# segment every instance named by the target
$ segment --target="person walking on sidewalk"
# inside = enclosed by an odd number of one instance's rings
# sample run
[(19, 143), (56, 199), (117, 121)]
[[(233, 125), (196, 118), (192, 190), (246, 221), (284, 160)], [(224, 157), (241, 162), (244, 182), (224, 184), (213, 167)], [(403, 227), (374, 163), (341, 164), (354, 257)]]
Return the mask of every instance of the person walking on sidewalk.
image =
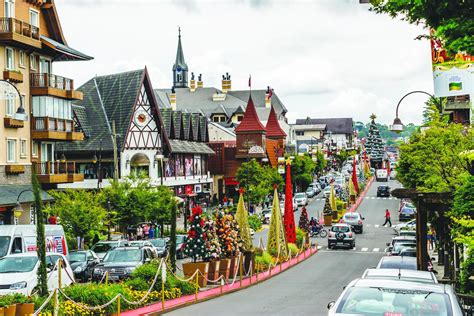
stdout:
[(386, 208), (385, 215), (385, 221), (383, 225), (381, 226), (385, 226), (388, 222), (390, 225), (391, 228), (392, 226), (391, 219), (391, 215), (389, 210), (387, 209)]

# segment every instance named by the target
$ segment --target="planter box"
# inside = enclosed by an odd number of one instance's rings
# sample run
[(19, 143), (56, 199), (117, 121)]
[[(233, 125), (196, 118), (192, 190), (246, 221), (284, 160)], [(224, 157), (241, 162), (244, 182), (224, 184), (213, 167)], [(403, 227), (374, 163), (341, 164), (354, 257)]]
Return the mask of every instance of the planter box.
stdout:
[(4, 117), (4, 127), (7, 128), (20, 128), (24, 127), (24, 121), (18, 120), (11, 118)]
[(236, 271), (238, 276), (238, 257), (236, 256), (233, 257), (229, 258), (230, 259), (229, 276), (230, 277), (232, 278), (236, 275)]
[(12, 305), (11, 305), (7, 307), (5, 307), (4, 314), (6, 316), (16, 316), (16, 306), (17, 308), (16, 304)]
[(201, 273), (198, 274), (198, 283), (199, 287), (203, 287), (207, 286), (207, 282), (209, 267), (209, 262), (190, 262), (188, 263), (183, 263), (183, 269), (185, 277), (185, 278), (189, 278), (190, 277), (194, 274), (196, 270), (199, 270)]
[(4, 80), (7, 80), (11, 82), (18, 83), (22, 83), (23, 81), (23, 74), (19, 72), (7, 70), (6, 69), (3, 73), (3, 76)]
[(332, 218), (333, 220), (337, 220), (338, 218), (338, 211), (333, 211), (332, 214)]
[(25, 171), (25, 166), (23, 165), (6, 165), (5, 168), (5, 172), (8, 174), (17, 174), (24, 173)]
[(224, 279), (225, 280), (229, 279), (230, 259), (221, 259), (220, 261), (219, 272), (219, 276), (221, 276), (222, 275)]
[(220, 274), (220, 260), (210, 260), (209, 263), (208, 279), (210, 280), (209, 283), (214, 284), (219, 283), (217, 282), (211, 282), (211, 280), (216, 280), (219, 278)]
[(331, 226), (332, 224), (332, 214), (330, 215), (324, 215), (324, 225), (327, 226)]
[(24, 303), (22, 304), (17, 304), (16, 312), (16, 316), (20, 316), (31, 315), (34, 313), (34, 304), (32, 303)]
[[(255, 253), (251, 251), (245, 251), (244, 254), (243, 258), (244, 260), (243, 264), (244, 264), (243, 268), (243, 272), (246, 276), (247, 274), (251, 275), (254, 273), (255, 267)], [(251, 269), (251, 271), (249, 274), (249, 270)]]

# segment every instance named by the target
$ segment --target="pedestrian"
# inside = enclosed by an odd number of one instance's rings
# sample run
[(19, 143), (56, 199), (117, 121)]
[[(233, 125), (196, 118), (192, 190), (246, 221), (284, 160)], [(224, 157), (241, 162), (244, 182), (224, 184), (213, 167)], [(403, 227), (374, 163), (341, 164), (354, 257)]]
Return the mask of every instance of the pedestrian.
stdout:
[(430, 245), (432, 250), (435, 250), (436, 248), (436, 231), (433, 225), (430, 225), (429, 232), (430, 233), (428, 233), (431, 237), (429, 241), (431, 245)]
[(151, 239), (155, 238), (155, 229), (153, 224), (152, 224), (149, 230), (149, 239)]
[(145, 224), (143, 228), (144, 239), (148, 239), (149, 237), (149, 228), (148, 224)]
[(57, 218), (53, 213), (48, 219), (48, 223), (52, 225), (56, 225), (57, 223)]
[(381, 226), (385, 226), (388, 222), (390, 224), (390, 228), (392, 226), (391, 219), (391, 215), (389, 210), (387, 209), (386, 208), (385, 215), (385, 221), (383, 225)]
[(143, 236), (143, 230), (142, 226), (138, 226), (137, 229), (136, 236), (137, 234), (137, 240), (141, 240)]

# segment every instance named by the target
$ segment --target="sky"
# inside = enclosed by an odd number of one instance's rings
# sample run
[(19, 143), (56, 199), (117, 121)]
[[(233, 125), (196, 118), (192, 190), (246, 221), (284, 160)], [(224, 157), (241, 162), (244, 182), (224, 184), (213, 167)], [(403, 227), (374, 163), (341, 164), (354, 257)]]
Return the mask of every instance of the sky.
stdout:
[[(58, 62), (53, 65), (56, 74), (74, 79), (77, 88), (95, 75), (110, 74), (147, 67), (154, 88), (170, 88), (172, 84), (172, 68), (176, 55), (178, 25), (182, 31), (182, 44), (188, 68), (196, 74), (202, 73), (205, 86), (221, 87), (221, 76), (227, 72), (232, 75), (232, 89), (248, 89), (248, 78), (251, 73), (253, 89), (272, 88), (288, 109), (287, 116), (291, 124), (298, 118), (351, 117), (357, 121), (368, 122), (371, 113), (375, 113), (379, 123), (392, 124), (397, 103), (404, 94), (414, 90), (433, 92), (430, 51), (428, 40), (415, 40), (415, 36), (428, 33), (422, 26), (415, 26), (399, 20), (370, 12), (367, 4), (361, 5), (358, 0), (315, 0), (311, 1), (293, 0), (221, 0), (207, 1), (185, 0), (60, 0), (55, 2), (68, 45), (95, 58), (90, 62)], [(404, 100), (400, 106), (399, 115), (403, 123), (421, 123), (425, 95), (414, 94)]]

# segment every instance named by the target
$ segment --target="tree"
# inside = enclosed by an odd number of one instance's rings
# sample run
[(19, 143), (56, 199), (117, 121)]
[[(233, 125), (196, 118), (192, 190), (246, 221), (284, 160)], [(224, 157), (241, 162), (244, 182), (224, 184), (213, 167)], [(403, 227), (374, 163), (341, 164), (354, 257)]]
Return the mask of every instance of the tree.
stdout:
[(313, 181), (313, 175), (315, 171), (316, 167), (315, 163), (309, 155), (309, 154), (305, 153), (305, 154), (301, 156), (297, 154), (292, 161), (291, 164), (292, 183), (297, 192), (305, 191), (308, 187)]
[(472, 1), (432, 0), (428, 1), (424, 0), (406, 0), (402, 1), (380, 0), (371, 0), (372, 10), (380, 14), (384, 13), (389, 15), (393, 18), (400, 16), (410, 24), (424, 24), (430, 28), (435, 30), (435, 36), (444, 41), (444, 48), (452, 54), (462, 51), (466, 51), (470, 55), (474, 54), (474, 39), (472, 35), (474, 32), (474, 5)]
[(460, 154), (465, 151), (474, 149), (474, 143), (472, 140), (474, 136), (473, 129), (465, 129), (461, 124), (453, 124), (445, 125), (440, 122), (423, 132), (419, 132), (412, 135), (408, 143), (401, 145), (400, 150), (400, 157), (397, 169), (397, 176), (404, 186), (410, 188), (416, 188), (420, 191), (427, 191), (444, 192), (449, 191), (454, 192), (462, 181), (461, 175), (469, 171), (468, 162), (460, 157)]
[(202, 210), (200, 206), (197, 206), (192, 209), (192, 214), (188, 220), (190, 223), (190, 227), (188, 233), (188, 237), (185, 248), (184, 252), (193, 259), (193, 262), (196, 262), (198, 258), (206, 259), (209, 257), (207, 245), (207, 237), (204, 231), (204, 220), (201, 218), (202, 214)]
[[(48, 192), (55, 200), (55, 203), (49, 205), (48, 212), (59, 216), (67, 234), (73, 237), (79, 237), (87, 242), (93, 239), (96, 234), (100, 234), (104, 229), (104, 221), (107, 215), (106, 211), (101, 204), (101, 200), (100, 195), (94, 192), (82, 190), (74, 190), (58, 191), (52, 190)], [(82, 249), (82, 243), (77, 247)]]
[(376, 118), (375, 114), (370, 115), (371, 121), (370, 125), (365, 144), (365, 148), (367, 153), (370, 157), (371, 164), (376, 167), (382, 161), (384, 152), (383, 143), (379, 130), (375, 122), (375, 118)]
[(338, 168), (342, 168), (342, 167), (349, 156), (350, 154), (344, 149), (340, 151), (339, 154), (334, 154), (333, 156), (336, 161)]
[(308, 214), (305, 207), (303, 207), (301, 213), (299, 221), (299, 228), (306, 232), (309, 232), (309, 223)]
[(42, 202), (41, 195), (41, 188), (37, 177), (34, 171), (31, 176), (35, 210), (36, 214), (36, 231), (37, 235), (36, 239), (37, 249), (37, 254), (40, 262), (37, 275), (39, 295), (45, 296), (48, 294), (47, 275), (46, 255), (45, 232), (44, 224), (45, 220), (43, 216)]
[(236, 215), (235, 218), (239, 226), (239, 230), (240, 236), (243, 241), (243, 249), (249, 251), (252, 247), (252, 239), (250, 235), (250, 231), (248, 217), (248, 212), (245, 208), (244, 203), (243, 193), (243, 189), (241, 187), (239, 198)]
[(233, 219), (232, 215), (223, 213), (224, 212), (218, 212), (216, 216), (216, 224), (217, 234), (221, 248), (221, 256), (224, 258), (229, 258), (237, 255), (239, 247), (238, 232), (234, 228)]
[(316, 159), (314, 172), (319, 175), (321, 175), (324, 171), (326, 167), (327, 163), (323, 153), (318, 150), (315, 155)]

